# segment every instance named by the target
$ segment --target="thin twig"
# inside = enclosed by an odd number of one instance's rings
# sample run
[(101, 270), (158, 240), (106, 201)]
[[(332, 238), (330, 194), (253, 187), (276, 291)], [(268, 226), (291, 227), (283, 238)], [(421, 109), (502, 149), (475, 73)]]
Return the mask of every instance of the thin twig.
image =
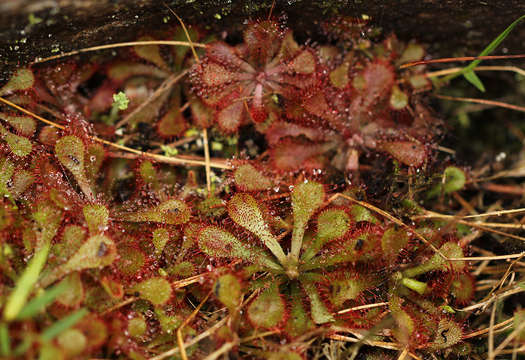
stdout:
[(388, 302), (382, 302), (378, 303), (363, 305), (345, 309), (337, 312), (337, 314), (343, 314), (348, 312), (361, 310), (373, 308), (378, 307), (387, 306), (388, 304)]
[(188, 41), (188, 43), (191, 49), (196, 62), (197, 63), (199, 63), (199, 59), (192, 41), (186, 26), (182, 19), (166, 4), (164, 2), (164, 4), (168, 9), (177, 19), (181, 25)]
[(525, 107), (506, 103), (498, 101), (493, 100), (473, 98), (457, 97), (435, 94), (434, 96), (441, 99), (455, 101), (475, 103), (487, 105), (491, 105), (495, 106), (509, 109), (522, 112), (525, 112)]
[(205, 158), (205, 163), (206, 181), (207, 185), (208, 195), (211, 196), (211, 176), (210, 159), (210, 155), (208, 137), (207, 130), (208, 129), (204, 128), (202, 133), (203, 139), (203, 143)]
[(497, 298), (494, 302), (491, 313), (490, 317), (489, 326), (488, 347), (488, 358), (491, 360), (495, 359), (494, 358), (494, 327), (496, 308), (498, 303)]
[(470, 311), (489, 306), (491, 303), (497, 299), (500, 299), (525, 291), (523, 288), (517, 287), (515, 288), (514, 288), (493, 296), (488, 299), (469, 306), (461, 309), (456, 309), (459, 311)]
[(191, 284), (196, 283), (200, 281), (207, 275), (207, 273), (205, 274), (201, 274), (190, 277), (182, 280), (176, 281), (172, 283), (172, 288), (176, 289), (181, 288), (182, 288)]
[(224, 344), (218, 349), (203, 359), (206, 360), (214, 360), (218, 359), (221, 355), (225, 354), (238, 344), (236, 343), (238, 342), (228, 342)]
[(123, 301), (104, 311), (99, 315), (103, 316), (113, 311), (129, 304), (137, 300), (137, 298), (135, 297), (131, 297)]
[(493, 356), (496, 357), (510, 342), (512, 340), (524, 330), (525, 330), (525, 322), (521, 322), (515, 329), (515, 330), (510, 333), (498, 346), (494, 351)]
[[(474, 71), (503, 71), (514, 72), (525, 76), (525, 70), (516, 66), (477, 66)], [(430, 72), (425, 73), (425, 77), (435, 77), (452, 74), (462, 70), (464, 68), (458, 67), (446, 69)]]
[[(467, 334), (466, 334), (461, 338), (463, 339), (467, 339), (479, 336), (485, 334), (489, 332), (490, 328), (483, 328), (485, 329), (478, 330), (474, 332)], [(511, 324), (514, 320), (514, 318), (511, 318), (504, 321), (493, 326), (493, 330), (495, 330), (506, 326), (507, 325)]]
[[(202, 333), (193, 338), (188, 342), (184, 344), (184, 349), (195, 344), (207, 337), (211, 335), (225, 324), (229, 318), (229, 315), (219, 321), (215, 324)], [(175, 347), (169, 350), (149, 359), (150, 360), (161, 360), (174, 355), (178, 353), (180, 348)]]
[(448, 58), (444, 58), (428, 60), (424, 60), (406, 63), (399, 66), (399, 69), (402, 69), (419, 65), (438, 63), (460, 62), (476, 60), (491, 60), (512, 59), (516, 59), (525, 58), (525, 54), (518, 54), (516, 55), (500, 55), (482, 56), (460, 57)]
[(189, 42), (181, 41), (155, 40), (149, 41), (139, 41), (116, 43), (90, 47), (72, 51), (48, 57), (40, 59), (36, 59), (31, 64), (37, 64), (46, 62), (83, 53), (115, 48), (136, 46), (149, 45), (159, 45), (182, 46), (191, 46), (205, 48), (208, 46), (206, 44), (196, 43), (192, 42), (191, 45)]
[(406, 357), (408, 353), (408, 347), (405, 347), (401, 353), (400, 354), (397, 360), (404, 360)]
[[(178, 165), (192, 165), (205, 166), (206, 162), (203, 160), (198, 160), (186, 159), (179, 157), (171, 157), (145, 152), (114, 143), (95, 136), (88, 136), (92, 140), (118, 149), (138, 155), (138, 156), (150, 158), (156, 161), (163, 163)], [(0, 96), (0, 101), (11, 107), (12, 107), (34, 118), (47, 124), (62, 130), (65, 130), (65, 126), (56, 123), (46, 119), (9, 101), (1, 97)], [(221, 163), (213, 161), (210, 161), (210, 167), (225, 169), (231, 169), (231, 166), (225, 163)]]
[(177, 342), (180, 352), (182, 360), (188, 360), (183, 340), (182, 335), (182, 331), (185, 326), (190, 323), (192, 319), (196, 316), (202, 307), (204, 305), (211, 295), (212, 291), (210, 291), (201, 302), (190, 315), (184, 321), (179, 327), (176, 332)]
[[(521, 213), (525, 212), (525, 208), (519, 208), (517, 209), (501, 210), (483, 213), (473, 215), (459, 216), (456, 218), (464, 219), (482, 217), (497, 216)], [(442, 216), (446, 216), (455, 217), (452, 215), (448, 215), (440, 214), (432, 212), (428, 212), (427, 214), (420, 216), (413, 217), (413, 219), (426, 218), (431, 218), (435, 216), (436, 215)]]

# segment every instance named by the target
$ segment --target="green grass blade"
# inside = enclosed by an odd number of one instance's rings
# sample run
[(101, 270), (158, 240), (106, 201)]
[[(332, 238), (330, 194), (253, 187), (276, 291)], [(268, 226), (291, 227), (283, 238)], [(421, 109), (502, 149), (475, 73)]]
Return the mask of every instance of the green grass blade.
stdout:
[(59, 334), (73, 326), (87, 314), (89, 310), (83, 308), (59, 320), (55, 323), (47, 328), (43, 331), (40, 337), (42, 341), (50, 341), (55, 338)]
[(20, 277), (17, 281), (14, 290), (9, 296), (6, 303), (3, 314), (4, 320), (9, 321), (15, 319), (28, 300), (27, 299), (35, 284), (46, 262), (50, 248), (50, 242), (38, 250), (37, 252), (30, 261)]
[[(523, 20), (525, 20), (525, 15), (522, 15), (508, 26), (508, 27), (493, 40), (478, 56), (486, 56), (493, 52), (500, 44), (519, 23)], [(473, 60), (470, 64), (459, 71), (453, 74), (447, 76), (442, 80), (445, 82), (449, 81), (457, 76), (464, 75), (466, 79), (480, 89), (479, 84), (484, 89), (479, 78), (476, 81), (477, 75), (472, 76), (470, 73), (474, 74), (473, 71), (475, 68), (482, 60), (478, 59), (477, 60)]]
[(482, 92), (485, 92), (485, 88), (483, 84), (479, 78), (475, 73), (475, 72), (471, 70), (463, 74), (466, 80), (470, 82), (472, 84), (479, 90)]
[(9, 356), (11, 351), (10, 348), (10, 339), (8, 327), (7, 323), (1, 323), (0, 326), (0, 355), (3, 356)]
[(57, 285), (45, 291), (42, 295), (35, 298), (28, 302), (26, 306), (21, 310), (16, 318), (18, 320), (22, 320), (30, 318), (34, 316), (44, 309), (48, 305), (54, 301), (56, 297), (66, 290), (67, 286), (67, 282), (62, 282)]

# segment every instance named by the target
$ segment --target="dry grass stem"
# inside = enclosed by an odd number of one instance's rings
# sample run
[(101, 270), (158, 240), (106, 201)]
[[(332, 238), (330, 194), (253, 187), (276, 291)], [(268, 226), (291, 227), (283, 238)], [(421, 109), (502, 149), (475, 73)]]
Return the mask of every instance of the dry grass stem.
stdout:
[(179, 327), (176, 332), (177, 340), (177, 342), (182, 360), (188, 360), (183, 340), (182, 335), (182, 331), (185, 326), (189, 324), (192, 320), (199, 312), (202, 307), (206, 302), (208, 300), (212, 293), (212, 291), (210, 291), (201, 302), (190, 315), (183, 322)]
[(525, 112), (525, 107), (516, 105), (510, 104), (503, 102), (493, 100), (473, 98), (457, 97), (435, 94), (434, 96), (441, 99), (445, 100), (465, 102), (481, 104), (488, 105), (505, 108), (521, 112)]
[(415, 66), (426, 64), (438, 63), (461, 62), (476, 60), (495, 60), (516, 59), (525, 58), (525, 54), (517, 54), (515, 55), (499, 55), (481, 56), (459, 57), (444, 58), (418, 61), (406, 63), (399, 66), (399, 69), (402, 69)]
[[(138, 156), (141, 157), (149, 158), (158, 162), (176, 165), (189, 165), (206, 166), (206, 160), (200, 160), (186, 159), (179, 157), (172, 157), (140, 151), (126, 146), (117, 144), (95, 136), (89, 136), (92, 140), (123, 151), (129, 152)], [(0, 101), (11, 107), (16, 109), (34, 118), (58, 129), (65, 130), (65, 127), (61, 125), (46, 119), (9, 101), (1, 97), (0, 96)], [(212, 167), (222, 169), (231, 169), (231, 166), (227, 164), (225, 160), (221, 162), (210, 161), (209, 166)]]
[[(501, 71), (514, 72), (521, 75), (525, 76), (525, 69), (520, 68), (516, 66), (477, 66), (474, 71)], [(453, 68), (445, 69), (426, 73), (425, 76), (430, 77), (435, 77), (453, 74), (463, 69), (459, 67), (455, 67)]]
[(148, 45), (158, 45), (181, 46), (189, 46), (205, 48), (208, 45), (199, 43), (180, 41), (156, 40), (152, 40), (150, 41), (141, 41), (125, 42), (89, 47), (80, 49), (56, 55), (48, 57), (35, 60), (32, 64), (37, 64), (72, 56), (84, 53), (116, 48), (137, 46)]
[(338, 312), (338, 314), (343, 314), (348, 312), (361, 310), (373, 308), (378, 307), (387, 306), (388, 304), (388, 302), (382, 302), (378, 303), (363, 305), (345, 309)]

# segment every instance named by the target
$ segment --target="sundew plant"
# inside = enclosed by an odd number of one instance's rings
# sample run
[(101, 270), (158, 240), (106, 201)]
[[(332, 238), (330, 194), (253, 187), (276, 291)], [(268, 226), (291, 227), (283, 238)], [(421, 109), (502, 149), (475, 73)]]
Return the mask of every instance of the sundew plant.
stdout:
[[(473, 312), (501, 292), (485, 287), (496, 278), (471, 264), (471, 242), (477, 236), (466, 219), (437, 213), (454, 211), (453, 201), (468, 202), (458, 193), (468, 185), (470, 173), (445, 156), (439, 143), (448, 129), (428, 104), (428, 93), (434, 89), (424, 64), (400, 69), (403, 64), (428, 60), (423, 44), (401, 41), (393, 34), (382, 34), (362, 20), (340, 17), (319, 25), (320, 39), (301, 44), (284, 22), (271, 18), (246, 22), (240, 34), (221, 36), (184, 23), (167, 33), (141, 34), (134, 46), (118, 47), (113, 54), (95, 55), (89, 52), (19, 68), (0, 89), (0, 353), (3, 358), (37, 359), (219, 359), (316, 359), (339, 343), (339, 358), (386, 359), (393, 358), (433, 359), (479, 358), (487, 351), (477, 337), (495, 330), (494, 317), (489, 330), (481, 329)], [(515, 348), (523, 345), (522, 311), (496, 328), (510, 330)]]

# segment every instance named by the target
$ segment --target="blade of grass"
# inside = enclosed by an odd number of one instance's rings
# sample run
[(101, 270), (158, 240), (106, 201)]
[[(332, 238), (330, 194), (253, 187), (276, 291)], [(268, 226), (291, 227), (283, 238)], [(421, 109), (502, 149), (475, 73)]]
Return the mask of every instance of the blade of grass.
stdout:
[[(483, 92), (484, 90), (483, 85), (477, 76), (475, 75), (474, 70), (478, 64), (483, 60), (478, 59), (473, 61), (467, 66), (462, 69), (456, 73), (446, 76), (443, 80), (443, 82), (447, 82), (453, 79), (458, 76), (462, 75), (470, 82)], [(525, 19), (525, 15), (522, 15), (508, 26), (505, 30), (501, 33), (478, 55), (480, 56), (484, 56), (488, 55), (494, 51), (499, 45), (520, 22)]]
[(9, 356), (11, 351), (10, 346), (10, 339), (8, 327), (7, 323), (1, 323), (0, 326), (0, 355), (3, 356)]
[(42, 333), (40, 337), (42, 341), (50, 341), (55, 338), (59, 334), (73, 326), (86, 315), (88, 314), (88, 309), (83, 308), (59, 320), (45, 329)]
[(20, 277), (17, 281), (13, 291), (8, 298), (3, 313), (4, 320), (9, 321), (15, 319), (26, 303), (27, 299), (41, 272), (46, 262), (51, 245), (49, 242), (43, 246), (33, 257), (30, 261)]
[(44, 309), (48, 305), (54, 301), (56, 297), (63, 293), (67, 287), (67, 282), (62, 282), (57, 285), (45, 291), (42, 295), (35, 298), (28, 302), (26, 306), (21, 310), (16, 318), (18, 320), (22, 320), (30, 318), (34, 316)]

